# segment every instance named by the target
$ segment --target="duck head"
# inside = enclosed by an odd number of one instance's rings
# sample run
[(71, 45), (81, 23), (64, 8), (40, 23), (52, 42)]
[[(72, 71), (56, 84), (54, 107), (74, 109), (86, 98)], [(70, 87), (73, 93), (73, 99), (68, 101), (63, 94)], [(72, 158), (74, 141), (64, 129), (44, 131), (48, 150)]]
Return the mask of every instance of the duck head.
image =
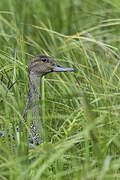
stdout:
[(73, 71), (73, 69), (71, 68), (63, 67), (55, 62), (52, 57), (45, 55), (37, 55), (39, 56), (35, 56), (31, 61), (28, 67), (28, 70), (30, 74), (32, 73), (34, 75), (40, 77), (41, 75), (41, 77), (51, 72), (62, 72)]

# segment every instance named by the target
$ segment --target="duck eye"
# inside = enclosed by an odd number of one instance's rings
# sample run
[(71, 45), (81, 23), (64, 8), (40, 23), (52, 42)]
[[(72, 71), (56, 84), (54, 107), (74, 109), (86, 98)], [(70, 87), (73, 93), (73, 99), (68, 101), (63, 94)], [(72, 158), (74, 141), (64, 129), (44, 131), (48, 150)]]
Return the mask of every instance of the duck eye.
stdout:
[(43, 58), (42, 61), (45, 62), (46, 62), (46, 58)]

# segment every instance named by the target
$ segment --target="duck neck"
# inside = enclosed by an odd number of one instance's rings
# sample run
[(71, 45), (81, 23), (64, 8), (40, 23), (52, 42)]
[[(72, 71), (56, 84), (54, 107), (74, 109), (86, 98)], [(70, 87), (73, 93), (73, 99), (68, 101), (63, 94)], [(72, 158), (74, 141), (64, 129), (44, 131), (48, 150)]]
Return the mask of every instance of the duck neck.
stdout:
[[(37, 118), (40, 114), (40, 107), (39, 103), (40, 91), (40, 80), (42, 76), (40, 76), (38, 77), (31, 73), (29, 75), (28, 93), (28, 97), (27, 104), (25, 109), (24, 114), (23, 116), (25, 121), (27, 121), (27, 118), (28, 110), (32, 110)], [(36, 112), (38, 113), (35, 113)]]
[(28, 103), (30, 107), (29, 106), (30, 109), (39, 104), (40, 90), (40, 82), (41, 76), (38, 77), (33, 74), (31, 74), (29, 75), (29, 79), (28, 94)]

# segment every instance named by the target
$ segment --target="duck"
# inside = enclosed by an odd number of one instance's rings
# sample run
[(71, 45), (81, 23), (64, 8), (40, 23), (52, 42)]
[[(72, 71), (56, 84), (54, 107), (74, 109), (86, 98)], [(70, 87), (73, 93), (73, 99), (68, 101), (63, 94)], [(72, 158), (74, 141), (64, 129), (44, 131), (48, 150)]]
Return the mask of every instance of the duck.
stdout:
[(50, 56), (44, 54), (40, 54), (32, 58), (29, 65), (28, 66), (28, 81), (29, 79), (28, 86), (28, 97), (23, 117), (26, 124), (27, 120), (28, 111), (31, 110), (33, 115), (30, 126), (29, 144), (32, 144), (37, 145), (41, 144), (41, 135), (42, 137), (44, 136), (44, 132), (41, 121), (40, 105), (39, 101), (40, 97), (40, 82), (43, 76), (47, 75), (48, 73), (55, 72), (68, 72), (68, 71), (72, 72), (73, 70), (73, 68), (64, 67), (56, 63), (54, 59)]

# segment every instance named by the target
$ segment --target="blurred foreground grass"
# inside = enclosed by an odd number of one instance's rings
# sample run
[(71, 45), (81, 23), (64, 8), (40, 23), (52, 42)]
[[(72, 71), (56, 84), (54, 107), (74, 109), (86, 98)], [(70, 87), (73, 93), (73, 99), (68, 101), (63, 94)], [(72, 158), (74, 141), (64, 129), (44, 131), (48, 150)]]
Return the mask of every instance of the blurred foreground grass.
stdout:
[[(27, 98), (27, 65), (32, 57), (36, 55), (45, 53), (51, 56), (62, 65), (75, 68), (75, 73), (52, 73), (43, 78), (41, 84), (41, 97), (40, 101), (41, 105), (42, 122), (45, 130), (46, 135), (44, 141), (40, 146), (33, 150), (27, 151), (27, 137), (22, 145), (17, 139), (13, 150), (14, 141), (12, 137), (10, 142), (6, 135), (5, 142), (0, 138), (0, 180), (43, 179), (52, 179), (81, 180), (85, 179), (110, 180), (114, 179), (116, 180), (120, 178), (120, 150), (120, 125), (119, 121), (120, 113), (120, 72), (119, 68), (120, 60), (119, 48), (120, 36), (120, 21), (119, 17), (120, 3), (116, 0), (92, 1), (72, 0), (56, 1), (58, 0), (46, 1), (34, 0), (15, 1), (11, 0), (7, 1), (0, 0), (0, 5), (0, 80), (0, 133), (4, 127), (11, 135), (11, 127), (13, 127), (14, 133), (18, 136), (15, 128), (17, 124), (23, 124), (23, 114)], [(21, 137), (26, 136), (21, 133)]]

